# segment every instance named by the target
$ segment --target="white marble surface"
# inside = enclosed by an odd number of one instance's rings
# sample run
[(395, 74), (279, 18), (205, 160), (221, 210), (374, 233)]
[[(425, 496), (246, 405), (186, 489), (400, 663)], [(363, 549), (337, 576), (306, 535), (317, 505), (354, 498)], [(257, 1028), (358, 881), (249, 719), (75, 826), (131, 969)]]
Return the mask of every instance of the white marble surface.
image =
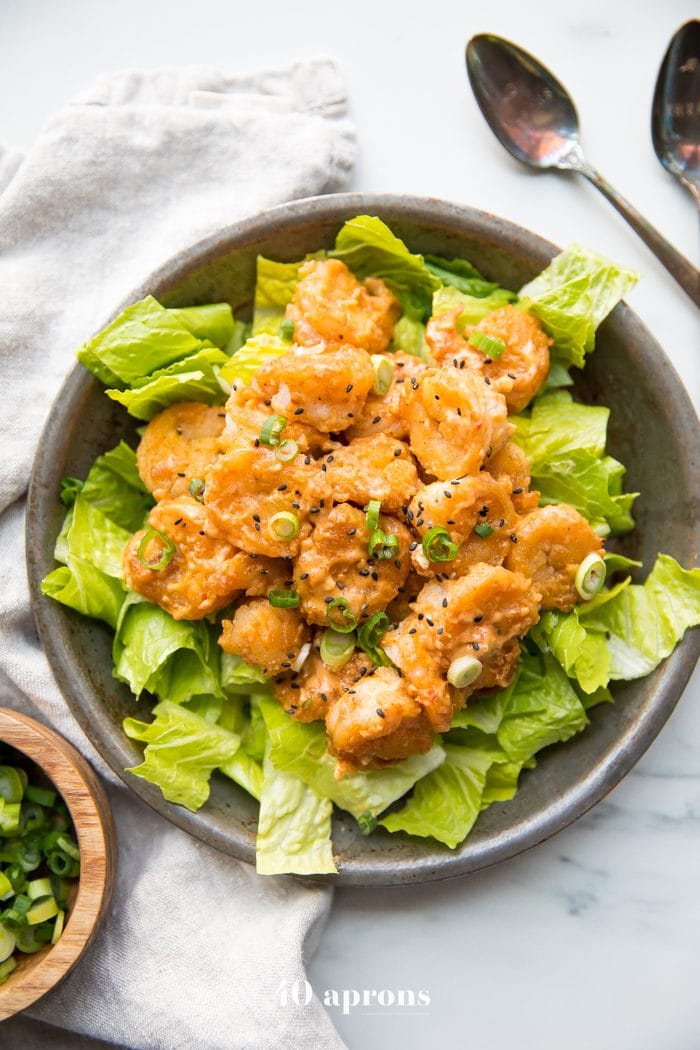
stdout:
[[(466, 86), (463, 44), (474, 32), (495, 31), (516, 40), (546, 61), (576, 96), (588, 157), (685, 253), (698, 260), (698, 223), (690, 199), (657, 164), (649, 139), (649, 111), (656, 71), (671, 34), (698, 9), (690, 2), (546, 2), (479, 5), (457, 0), (417, 7), (403, 1), (342, 4), (308, 0), (259, 6), (228, 0), (119, 0), (5, 0), (0, 9), (0, 141), (26, 149), (49, 112), (105, 69), (191, 62), (243, 69), (323, 52), (339, 58), (346, 79), (362, 148), (354, 188), (435, 195), (471, 204), (515, 220), (562, 244), (577, 239), (640, 270), (645, 276), (628, 300), (662, 343), (696, 399), (700, 386), (698, 314), (649, 253), (596, 192), (574, 178), (530, 175), (506, 157), (487, 131)], [(696, 676), (666, 728), (638, 766), (606, 800), (573, 827), (526, 855), (469, 879), (403, 890), (338, 892), (328, 926), (309, 970), (314, 989), (428, 989), (432, 1001), (425, 1016), (355, 1008), (347, 1016), (331, 1011), (352, 1050), (418, 1049), (439, 1041), (478, 1050), (590, 1050), (696, 1050), (700, 1043), (696, 984), (700, 954), (700, 676)]]

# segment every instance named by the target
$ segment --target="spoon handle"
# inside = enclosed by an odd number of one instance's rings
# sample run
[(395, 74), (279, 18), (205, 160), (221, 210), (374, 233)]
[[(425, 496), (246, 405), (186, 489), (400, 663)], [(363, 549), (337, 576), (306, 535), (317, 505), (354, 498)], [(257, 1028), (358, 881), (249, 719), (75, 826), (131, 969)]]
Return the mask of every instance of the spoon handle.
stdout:
[(614, 188), (598, 171), (587, 164), (578, 169), (608, 200), (625, 219), (662, 263), (696, 305), (700, 307), (700, 271), (665, 238), (648, 220), (621, 195)]

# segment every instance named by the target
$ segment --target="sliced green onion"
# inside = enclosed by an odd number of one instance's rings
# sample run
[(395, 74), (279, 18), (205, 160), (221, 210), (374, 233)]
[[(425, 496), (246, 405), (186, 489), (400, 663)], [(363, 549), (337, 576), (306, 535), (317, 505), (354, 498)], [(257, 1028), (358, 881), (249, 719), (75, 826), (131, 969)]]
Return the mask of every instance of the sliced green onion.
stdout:
[(299, 606), (300, 598), (297, 592), (292, 589), (278, 589), (276, 590), (271, 590), (268, 595), (268, 600), (271, 605), (276, 608), (295, 608)]
[[(348, 601), (343, 598), (337, 598), (327, 604), (326, 611), (326, 615), (328, 626), (335, 631), (339, 633), (345, 634), (349, 633), (355, 629), (358, 622), (357, 618), (350, 609)], [(335, 615), (337, 611), (340, 615)]]
[(21, 917), (26, 916), (32, 906), (32, 902), (29, 897), (23, 894), (17, 895), (12, 905), (12, 910)]
[(503, 340), (489, 336), (478, 329), (472, 332), (468, 340), (469, 344), (484, 352), (486, 356), (495, 359), (499, 359), (506, 349), (506, 344)]
[(14, 957), (10, 957), (0, 964), (0, 985), (4, 983), (16, 968), (17, 964)]
[(0, 923), (0, 963), (4, 963), (15, 950), (16, 940), (15, 935)]
[(451, 540), (450, 534), (447, 529), (441, 526), (434, 526), (427, 532), (422, 541), (423, 552), (430, 562), (441, 562), (454, 560), (458, 553), (458, 545)]
[(49, 897), (53, 896), (53, 887), (49, 878), (32, 879), (27, 885), (27, 894), (32, 901), (36, 900), (42, 897)]
[(294, 339), (295, 329), (294, 321), (289, 319), (285, 319), (280, 323), (279, 330), (279, 336), (282, 340), (290, 342)]
[(397, 556), (399, 552), (399, 542), (398, 538), (395, 534), (387, 533), (380, 529), (375, 529), (370, 537), (368, 545), (368, 554), (371, 558), (391, 560)]
[(481, 538), (485, 539), (495, 534), (497, 530), (488, 523), (486, 522), (482, 522), (474, 527), (474, 532)]
[(482, 665), (480, 661), (474, 657), (467, 655), (456, 658), (451, 662), (447, 675), (448, 682), (456, 688), (465, 688), (473, 683), (480, 676), (482, 669)]
[(61, 937), (63, 931), (65, 919), (65, 910), (62, 909), (58, 911), (51, 938), (51, 943), (55, 945)]
[(10, 896), (14, 895), (15, 891), (12, 883), (6, 874), (0, 871), (0, 900), (3, 900)]
[(378, 823), (376, 817), (372, 812), (368, 810), (357, 817), (357, 821), (361, 834), (366, 836), (372, 833), (376, 828)]
[(76, 860), (79, 860), (80, 855), (78, 845), (74, 838), (65, 834), (60, 834), (56, 841), (57, 848)]
[(57, 796), (55, 791), (31, 785), (25, 788), (24, 799), (45, 807), (51, 807), (55, 805)]
[(371, 355), (371, 361), (374, 368), (375, 377), (372, 390), (376, 394), (380, 396), (384, 396), (391, 386), (394, 378), (392, 365), (387, 358), (379, 354)]
[(0, 811), (0, 835), (16, 835), (20, 828), (21, 808), (21, 803), (11, 803), (5, 802)]
[(26, 914), (27, 922), (30, 926), (34, 926), (49, 920), (57, 915), (59, 910), (55, 900), (52, 896), (35, 902)]
[(356, 637), (354, 632), (342, 633), (330, 628), (323, 632), (320, 645), (320, 654), (324, 663), (331, 668), (339, 668), (345, 665), (351, 658), (355, 649)]
[(260, 432), (259, 439), (260, 443), (270, 446), (278, 446), (280, 443), (280, 436), (287, 424), (285, 417), (277, 415), (271, 415), (265, 422)]
[(595, 553), (591, 553), (579, 564), (575, 578), (575, 588), (582, 599), (587, 600), (595, 596), (601, 589), (605, 581), (606, 569), (603, 558)]
[(47, 814), (45, 808), (38, 804), (26, 800), (21, 803), (21, 813), (20, 824), (22, 833), (30, 833), (44, 827), (47, 820)]
[[(151, 527), (145, 533), (140, 542), (137, 552), (137, 557), (141, 564), (145, 567), (154, 571), (160, 571), (167, 567), (171, 560), (176, 550), (175, 544), (161, 531)], [(160, 540), (163, 545), (163, 551), (160, 559), (156, 562), (149, 562), (146, 557), (146, 552), (149, 545), (154, 539)]]
[(17, 857), (18, 862), (25, 872), (30, 872), (35, 870), (40, 865), (42, 857), (40, 842), (35, 839), (26, 839), (18, 842)]
[(363, 625), (358, 634), (358, 643), (363, 650), (369, 653), (376, 648), (382, 636), (390, 626), (391, 622), (388, 616), (383, 611), (377, 611)]
[(64, 477), (61, 483), (61, 489), (59, 497), (61, 501), (65, 506), (70, 507), (73, 505), (77, 496), (82, 490), (84, 485), (84, 481), (73, 477)]
[(204, 502), (204, 491), (205, 487), (204, 482), (201, 478), (193, 478), (190, 483), (189, 488), (189, 493), (193, 498), (202, 503)]
[(29, 954), (39, 952), (45, 943), (37, 937), (37, 931), (35, 927), (27, 925), (15, 930), (16, 942), (16, 946), (19, 951)]
[(285, 439), (276, 450), (275, 455), (278, 461), (285, 463), (293, 461), (300, 451), (298, 443), (292, 439)]
[(292, 512), (282, 511), (275, 514), (269, 519), (268, 526), (268, 530), (274, 538), (283, 541), (288, 541), (297, 537), (299, 533), (300, 524), (298, 516)]
[(377, 500), (370, 500), (366, 508), (366, 527), (368, 531), (373, 532), (378, 528), (379, 521), (379, 517), (381, 510), (381, 503)]
[(20, 803), (24, 794), (25, 785), (20, 775), (20, 771), (16, 768), (11, 766), (0, 766), (0, 798), (4, 799), (6, 803)]
[(36, 941), (42, 944), (47, 944), (51, 941), (53, 930), (53, 925), (51, 921), (45, 921), (30, 928), (32, 928), (35, 932)]

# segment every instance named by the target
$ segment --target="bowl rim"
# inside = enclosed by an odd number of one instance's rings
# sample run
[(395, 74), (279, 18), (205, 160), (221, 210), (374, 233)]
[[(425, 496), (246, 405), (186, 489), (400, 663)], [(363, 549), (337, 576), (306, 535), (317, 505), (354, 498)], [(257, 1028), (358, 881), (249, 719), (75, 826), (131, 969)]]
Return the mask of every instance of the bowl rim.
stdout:
[(56, 731), (20, 712), (0, 707), (0, 740), (25, 756), (44, 772), (68, 807), (76, 831), (81, 857), (81, 874), (78, 880), (77, 894), (69, 913), (62, 936), (35, 963), (12, 974), (0, 988), (0, 1022), (30, 1006), (58, 984), (75, 966), (93, 939), (108, 909), (115, 880), (117, 855), (115, 830), (108, 799), (98, 778), (84, 757)]
[[(406, 863), (393, 851), (387, 860), (368, 858), (344, 863), (340, 855), (338, 875), (302, 879), (352, 885), (397, 885), (451, 878), (476, 871), (528, 850), (578, 819), (619, 783), (650, 745), (676, 706), (700, 653), (700, 630), (690, 631), (656, 673), (662, 672), (656, 696), (614, 749), (606, 752), (586, 776), (527, 819), (500, 833), (496, 839), (450, 851), (436, 843), (435, 849)], [(108, 323), (128, 305), (148, 294), (158, 297), (207, 263), (232, 250), (245, 247), (284, 229), (327, 222), (339, 224), (354, 214), (380, 214), (391, 225), (392, 218), (409, 220), (447, 232), (465, 232), (486, 239), (506, 253), (520, 247), (543, 268), (561, 248), (521, 226), (487, 212), (431, 197), (353, 192), (306, 198), (279, 205), (221, 228), (170, 258), (137, 285), (104, 323)], [(166, 801), (153, 786), (125, 772), (115, 741), (88, 717), (88, 696), (80, 705), (73, 693), (86, 686), (74, 677), (62, 638), (61, 607), (44, 601), (40, 588), (43, 533), (38, 512), (45, 494), (55, 482), (49, 457), (37, 452), (30, 481), (26, 527), (27, 557), (33, 610), (39, 635), (59, 686), (73, 713), (102, 757), (129, 788), (173, 824), (239, 860), (255, 864), (255, 849), (245, 838), (202, 823), (200, 815)], [(693, 490), (700, 488), (700, 426), (687, 390), (658, 342), (625, 303), (619, 303), (606, 323), (624, 327), (630, 338), (643, 336), (646, 362), (678, 418), (694, 421), (685, 436), (691, 452), (688, 466)], [(45, 424), (38, 449), (51, 449), (59, 444), (66, 404), (76, 400), (93, 378), (77, 363), (59, 392)], [(700, 521), (691, 522), (691, 541), (695, 552), (700, 544)]]

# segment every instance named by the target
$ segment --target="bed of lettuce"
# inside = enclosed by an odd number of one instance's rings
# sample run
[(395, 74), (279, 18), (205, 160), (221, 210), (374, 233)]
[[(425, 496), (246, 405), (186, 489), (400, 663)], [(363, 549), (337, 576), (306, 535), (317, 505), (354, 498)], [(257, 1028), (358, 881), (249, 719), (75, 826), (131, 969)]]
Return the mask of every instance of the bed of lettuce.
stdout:
[[(669, 655), (687, 628), (700, 622), (700, 570), (683, 570), (673, 558), (661, 554), (643, 584), (630, 582), (637, 563), (619, 555), (607, 555), (609, 583), (598, 596), (569, 613), (546, 612), (525, 641), (516, 678), (506, 690), (470, 702), (430, 751), (386, 769), (335, 779), (322, 723), (297, 724), (274, 699), (262, 672), (218, 648), (218, 617), (198, 622), (179, 621), (124, 587), (120, 555), (130, 535), (141, 527), (153, 502), (137, 473), (135, 452), (123, 442), (97, 459), (85, 480), (64, 478), (61, 497), (69, 509), (54, 552), (58, 567), (44, 579), (43, 593), (81, 613), (104, 621), (113, 631), (114, 676), (138, 697), (155, 698), (151, 721), (126, 718), (125, 734), (145, 745), (143, 762), (129, 771), (158, 786), (167, 800), (195, 811), (208, 801), (211, 775), (217, 770), (258, 799), (257, 868), (260, 873), (322, 874), (336, 872), (331, 835), (333, 804), (352, 815), (365, 835), (377, 828), (429, 837), (454, 849), (465, 839), (483, 809), (514, 797), (522, 771), (534, 768), (539, 750), (567, 740), (587, 727), (590, 707), (612, 699), (609, 683), (645, 676)], [(581, 368), (594, 346), (596, 328), (636, 280), (636, 275), (579, 246), (570, 246), (517, 294), (484, 279), (469, 261), (415, 255), (377, 218), (360, 215), (342, 226), (330, 255), (342, 259), (358, 277), (381, 276), (399, 298), (404, 314), (395, 326), (392, 346), (429, 360), (424, 327), (431, 314), (459, 307), (458, 325), (475, 324), (497, 306), (514, 302), (537, 315), (554, 341), (548, 384), (527, 411), (516, 418), (516, 439), (532, 459), (533, 486), (541, 491), (542, 503), (571, 502), (604, 537), (631, 531), (634, 494), (623, 492), (624, 466), (606, 453), (607, 408), (576, 404), (569, 391), (571, 367)], [(78, 352), (78, 359), (108, 387), (107, 394), (139, 420), (148, 420), (168, 405), (184, 399), (223, 404), (233, 383), (247, 383), (264, 360), (290, 349), (279, 333), (285, 307), (293, 295), (300, 265), (259, 258), (252, 323), (235, 320), (227, 303), (168, 310), (150, 297), (134, 304)]]

